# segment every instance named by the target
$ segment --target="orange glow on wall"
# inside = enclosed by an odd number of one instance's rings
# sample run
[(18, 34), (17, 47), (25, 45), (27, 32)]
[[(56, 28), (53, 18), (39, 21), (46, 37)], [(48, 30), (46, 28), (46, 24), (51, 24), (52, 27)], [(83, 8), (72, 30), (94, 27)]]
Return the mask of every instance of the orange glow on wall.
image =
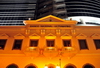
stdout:
[[(34, 66), (37, 68), (50, 68), (50, 66), (53, 68), (66, 68), (66, 66), (71, 65), (78, 68), (84, 68), (82, 67), (86, 64), (90, 64), (94, 66), (95, 68), (99, 68), (100, 58), (100, 49), (96, 49), (95, 45), (93, 40), (96, 39), (100, 40), (100, 26), (78, 26), (76, 25), (77, 21), (69, 20), (63, 20), (54, 16), (50, 15), (49, 16), (41, 18), (42, 19), (34, 20), (28, 20), (24, 21), (25, 25), (26, 26), (0, 26), (0, 40), (5, 39), (7, 39), (7, 41), (4, 47), (4, 49), (0, 49), (0, 68), (5, 68), (9, 65), (11, 64), (15, 64), (19, 67), (17, 68), (28, 68), (28, 66)], [(12, 49), (12, 48), (14, 45), (14, 40), (17, 39), (21, 39), (23, 40), (21, 45), (21, 49)], [(79, 41), (78, 40), (81, 39), (85, 39), (87, 43), (88, 49), (80, 49)], [(38, 46), (36, 47), (29, 47), (31, 38), (32, 40), (37, 39), (38, 39)], [(65, 47), (63, 44), (63, 40), (70, 40), (71, 42), (71, 46), (69, 47)], [(54, 46), (52, 47), (48, 47), (46, 42), (47, 40), (51, 40), (53, 39), (54, 41)], [(60, 61), (58, 60), (61, 59)]]

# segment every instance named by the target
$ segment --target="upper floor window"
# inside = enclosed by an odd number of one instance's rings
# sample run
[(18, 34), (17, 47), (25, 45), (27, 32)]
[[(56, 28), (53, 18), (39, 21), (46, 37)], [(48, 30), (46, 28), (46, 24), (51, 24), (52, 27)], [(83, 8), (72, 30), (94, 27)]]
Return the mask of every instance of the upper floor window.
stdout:
[(100, 39), (94, 39), (94, 44), (95, 42), (96, 49), (100, 49)]
[(70, 47), (71, 45), (71, 41), (69, 40), (63, 40), (63, 43), (64, 47)]
[(55, 40), (47, 40), (47, 47), (54, 47), (55, 43)]
[(80, 39), (79, 41), (78, 39), (79, 43), (80, 49), (88, 49), (88, 47), (85, 39)]
[(21, 39), (17, 39), (14, 41), (13, 50), (16, 49), (21, 49), (22, 43), (23, 40)]
[(30, 46), (33, 47), (37, 47), (38, 45), (38, 40), (30, 40)]
[(0, 39), (0, 49), (4, 49), (7, 39)]

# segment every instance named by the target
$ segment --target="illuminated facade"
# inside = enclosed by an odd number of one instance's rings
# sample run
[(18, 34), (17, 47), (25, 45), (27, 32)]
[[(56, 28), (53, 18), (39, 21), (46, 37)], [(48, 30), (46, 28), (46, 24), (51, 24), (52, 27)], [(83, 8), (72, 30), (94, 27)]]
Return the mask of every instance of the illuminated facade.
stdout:
[(99, 63), (100, 63), (100, 26), (77, 26), (77, 21), (69, 20), (64, 20), (51, 15), (49, 15), (49, 16), (41, 18), (37, 20), (28, 20), (24, 21), (25, 25), (26, 26), (0, 26), (0, 64), (0, 68), (98, 68), (100, 67)]

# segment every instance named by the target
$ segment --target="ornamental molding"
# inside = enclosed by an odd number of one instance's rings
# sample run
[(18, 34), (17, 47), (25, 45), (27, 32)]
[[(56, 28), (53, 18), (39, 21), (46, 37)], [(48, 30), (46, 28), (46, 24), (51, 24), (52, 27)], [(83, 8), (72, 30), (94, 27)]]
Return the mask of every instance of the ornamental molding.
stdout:
[(17, 34), (13, 37), (16, 39), (22, 39), (26, 37), (20, 33)]
[(6, 39), (10, 37), (5, 33), (1, 34), (0, 35), (0, 39)]
[(29, 38), (32, 39), (39, 39), (40, 37), (38, 34), (34, 33), (30, 35)]
[(80, 39), (84, 39), (88, 37), (84, 34), (82, 33), (81, 33), (77, 35), (76, 38)]
[(60, 37), (63, 39), (71, 39), (72, 37), (70, 34), (66, 33)]

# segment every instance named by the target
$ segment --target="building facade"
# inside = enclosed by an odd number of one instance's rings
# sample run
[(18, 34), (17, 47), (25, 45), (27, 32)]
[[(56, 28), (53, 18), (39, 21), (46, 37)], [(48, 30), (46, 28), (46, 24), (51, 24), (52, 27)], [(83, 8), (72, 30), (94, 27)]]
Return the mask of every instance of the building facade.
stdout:
[(0, 26), (0, 64), (0, 68), (99, 68), (100, 66), (100, 30), (100, 26), (77, 26), (77, 21), (69, 20), (64, 20), (54, 16), (50, 15), (46, 17), (45, 17), (35, 20), (28, 20), (24, 21), (25, 26)]

